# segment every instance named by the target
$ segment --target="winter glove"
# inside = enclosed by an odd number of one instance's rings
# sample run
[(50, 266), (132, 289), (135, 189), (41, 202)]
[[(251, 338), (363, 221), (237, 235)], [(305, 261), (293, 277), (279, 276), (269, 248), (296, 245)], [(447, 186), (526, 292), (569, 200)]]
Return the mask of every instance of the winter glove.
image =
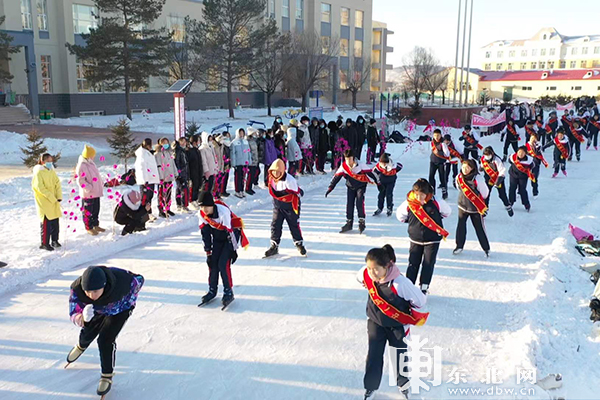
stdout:
[(231, 262), (232, 266), (236, 262), (238, 258), (238, 254), (237, 251), (233, 251), (231, 258)]
[(299, 189), (299, 193), (301, 197), (304, 196), (304, 192), (300, 187)]
[(505, 178), (506, 177), (500, 176), (497, 181), (495, 186), (499, 188), (501, 188), (504, 182)]
[(464, 137), (462, 136), (457, 139), (460, 141), (464, 141)]
[(502, 134), (501, 137), (500, 141), (503, 142), (504, 140), (505, 134)]
[(94, 312), (93, 305), (91, 304), (89, 304), (85, 306), (82, 313), (84, 322), (90, 322), (94, 316)]
[(402, 164), (398, 162), (396, 166), (397, 173), (398, 172), (399, 172), (403, 169), (403, 165)]

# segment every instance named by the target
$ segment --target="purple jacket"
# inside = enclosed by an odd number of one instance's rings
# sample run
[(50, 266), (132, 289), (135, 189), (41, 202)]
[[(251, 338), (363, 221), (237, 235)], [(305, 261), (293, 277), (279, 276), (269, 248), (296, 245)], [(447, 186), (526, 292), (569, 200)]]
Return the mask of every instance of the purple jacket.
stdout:
[(278, 153), (274, 143), (274, 139), (270, 138), (266, 138), (265, 141), (264, 164), (267, 169), (278, 157)]

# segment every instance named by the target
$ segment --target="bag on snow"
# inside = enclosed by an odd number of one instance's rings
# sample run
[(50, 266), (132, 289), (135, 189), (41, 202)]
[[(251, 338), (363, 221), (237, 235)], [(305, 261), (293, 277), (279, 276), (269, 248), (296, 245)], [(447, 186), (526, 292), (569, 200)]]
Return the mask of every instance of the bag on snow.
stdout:
[(590, 240), (594, 240), (594, 236), (588, 232), (587, 232), (582, 229), (572, 225), (573, 224), (569, 224), (569, 228), (571, 232), (577, 241), (584, 240), (582, 239)]

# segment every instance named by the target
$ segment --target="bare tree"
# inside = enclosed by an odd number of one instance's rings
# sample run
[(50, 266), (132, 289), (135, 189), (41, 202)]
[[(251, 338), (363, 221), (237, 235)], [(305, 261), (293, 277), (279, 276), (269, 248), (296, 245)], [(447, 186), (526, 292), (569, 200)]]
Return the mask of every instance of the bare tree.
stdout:
[(339, 52), (340, 47), (339, 38), (335, 37), (328, 37), (324, 39), (316, 32), (305, 32), (292, 37), (292, 43), (295, 61), (289, 71), (289, 81), (292, 87), (298, 91), (302, 97), (302, 110), (305, 111), (308, 104), (308, 91), (327, 75), (323, 73), (334, 64)]
[(349, 70), (345, 74), (345, 76), (340, 76), (340, 86), (343, 90), (344, 93), (352, 93), (352, 105), (353, 109), (356, 109), (357, 99), (357, 95), (370, 80), (371, 64), (370, 58), (365, 59), (356, 57), (353, 57)]
[[(193, 33), (197, 26), (198, 21), (185, 16), (184, 23), (184, 33), (182, 38), (178, 38), (182, 41), (171, 41), (165, 50), (163, 56), (166, 67), (165, 73), (160, 78), (165, 85), (170, 86), (174, 81), (184, 79), (191, 79), (195, 81), (200, 81), (204, 73), (202, 56), (200, 46), (193, 41)], [(171, 32), (173, 38), (175, 33)]]
[(432, 97), (432, 104), (434, 101), (436, 92), (441, 91), (442, 93), (442, 104), (445, 104), (445, 93), (448, 89), (448, 83), (449, 69), (437, 65), (436, 68), (438, 71), (425, 77), (425, 86), (428, 91)]
[(402, 83), (406, 88), (414, 97), (414, 104), (419, 104), (420, 95), (427, 90), (426, 78), (436, 72), (435, 70), (438, 64), (431, 51), (425, 48), (416, 46), (411, 52), (404, 56), (403, 63), (404, 75)]
[(257, 52), (255, 60), (257, 61), (258, 65), (257, 69), (250, 73), (251, 83), (251, 88), (256, 88), (266, 94), (267, 99), (268, 115), (271, 116), (272, 108), (272, 96), (277, 90), (283, 82), (290, 69), (293, 65), (295, 61), (290, 52), (291, 48), (291, 36), (288, 34), (275, 34), (266, 39)]

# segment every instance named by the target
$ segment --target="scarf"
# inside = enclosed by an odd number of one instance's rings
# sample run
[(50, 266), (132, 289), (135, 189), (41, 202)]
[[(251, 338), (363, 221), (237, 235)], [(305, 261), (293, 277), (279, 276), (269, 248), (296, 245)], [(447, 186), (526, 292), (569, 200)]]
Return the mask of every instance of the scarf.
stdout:
[(243, 248), (247, 248), (249, 246), (249, 242), (245, 234), (243, 220), (239, 217), (235, 215), (225, 203), (220, 200), (215, 200), (215, 205), (221, 205), (225, 207), (230, 211), (231, 215), (231, 230), (222, 224), (218, 223), (204, 213), (204, 211), (200, 210), (200, 214), (205, 221), (213, 228), (218, 230), (231, 232), (236, 229), (239, 229), (241, 234), (241, 244)]
[(279, 197), (274, 193), (273, 184), (276, 182), (272, 177), (269, 182), (269, 192), (272, 197), (277, 200), (286, 203), (291, 203), (294, 211), (297, 214), (299, 214), (299, 208), (300, 198), (298, 193), (288, 192), (286, 195)]
[(375, 168), (382, 174), (386, 176), (393, 176), (397, 175), (397, 169), (395, 168), (391, 169), (393, 170), (388, 170), (385, 168), (381, 167), (379, 163), (378, 162)]
[(557, 123), (557, 118), (550, 118), (547, 123), (546, 126), (546, 130), (549, 134), (550, 133), (555, 129), (550, 125), (553, 125)]
[(462, 134), (462, 135), (468, 143), (472, 145), (476, 144), (478, 149), (483, 149), (483, 146), (478, 143), (477, 142), (477, 145), (475, 140), (474, 137), (467, 133), (468, 132), (463, 131)]
[(513, 164), (521, 173), (527, 174), (529, 178), (532, 182), (536, 182), (535, 177), (533, 173), (530, 168), (525, 167), (520, 161), (518, 158), (516, 153), (511, 157)]
[[(407, 200), (409, 209), (415, 216), (424, 226), (440, 235), (445, 239), (450, 235), (444, 228), (439, 226), (426, 212), (423, 207), (420, 203), (416, 198), (415, 194), (411, 191), (407, 196)], [(430, 200), (429, 196), (427, 201)]]
[(342, 166), (345, 173), (350, 177), (360, 182), (369, 183), (371, 182), (370, 178), (365, 174), (361, 172), (357, 174), (352, 171), (352, 170), (347, 164), (344, 159)]
[(465, 196), (476, 208), (479, 214), (483, 215), (488, 209), (484, 199), (478, 194), (465, 182), (462, 172), (458, 176), (457, 181), (460, 188)]
[(441, 144), (441, 142), (439, 142), (439, 143), (432, 139), (431, 144), (433, 154), (442, 159), (446, 160), (450, 160), (450, 157), (446, 157), (445, 155), (441, 154), (437, 148), (436, 144)]

